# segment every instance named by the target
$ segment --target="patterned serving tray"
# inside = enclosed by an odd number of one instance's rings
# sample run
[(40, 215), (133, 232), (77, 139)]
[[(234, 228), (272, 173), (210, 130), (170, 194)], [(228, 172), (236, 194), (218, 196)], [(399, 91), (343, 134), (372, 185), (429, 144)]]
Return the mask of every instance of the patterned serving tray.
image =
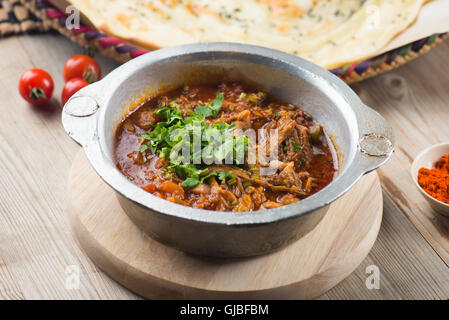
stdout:
[[(32, 16), (38, 17), (41, 21), (40, 29), (46, 30), (53, 29), (64, 35), (85, 48), (93, 49), (104, 55), (120, 62), (125, 62), (150, 51), (133, 46), (123, 41), (83, 25), (78, 28), (70, 30), (65, 27), (67, 15), (56, 8), (48, 2), (44, 0), (9, 0), (9, 2), (21, 4), (27, 8)], [(427, 52), (448, 37), (449, 33), (437, 34), (414, 42), (402, 47), (364, 61), (350, 64), (335, 69), (329, 70), (348, 83), (354, 83), (377, 75), (401, 66)]]

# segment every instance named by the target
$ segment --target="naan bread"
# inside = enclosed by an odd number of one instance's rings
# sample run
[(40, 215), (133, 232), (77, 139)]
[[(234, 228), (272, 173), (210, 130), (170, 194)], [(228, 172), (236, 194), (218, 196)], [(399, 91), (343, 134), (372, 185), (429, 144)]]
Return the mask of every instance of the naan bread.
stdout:
[(359, 61), (373, 56), (389, 43), (396, 35), (408, 27), (416, 18), (425, 0), (69, 0), (78, 8), (102, 31), (146, 48), (153, 49), (188, 43), (199, 42), (224, 41), (248, 43), (277, 49), (300, 56), (327, 68), (337, 67), (345, 63)]

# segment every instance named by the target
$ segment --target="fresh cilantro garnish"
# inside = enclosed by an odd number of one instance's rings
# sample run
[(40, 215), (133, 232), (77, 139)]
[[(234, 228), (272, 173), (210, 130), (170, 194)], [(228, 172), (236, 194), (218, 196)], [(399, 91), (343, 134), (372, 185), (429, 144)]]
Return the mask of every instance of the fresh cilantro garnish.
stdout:
[(232, 173), (230, 172), (219, 172), (218, 177), (218, 179), (222, 181), (232, 177)]
[(294, 142), (291, 142), (291, 143), (293, 147), (295, 152), (299, 151), (303, 149), (303, 146), (298, 144)]
[(217, 92), (216, 98), (206, 105), (204, 106), (199, 106), (195, 109), (195, 113), (204, 117), (205, 118), (212, 116), (216, 116), (221, 108), (224, 101), (224, 97), (223, 93), (219, 92)]
[(194, 187), (200, 183), (200, 180), (196, 178), (192, 178), (191, 177), (187, 178), (187, 179), (183, 181), (181, 185), (184, 187)]
[[(140, 153), (150, 152), (168, 160), (169, 164), (165, 171), (170, 172), (175, 172), (179, 178), (184, 179), (182, 187), (193, 187), (213, 176), (218, 176), (231, 185), (236, 182), (235, 176), (210, 171), (205, 165), (213, 163), (222, 163), (229, 160), (238, 165), (243, 164), (248, 147), (248, 138), (244, 136), (233, 137), (232, 132), (235, 128), (235, 124), (219, 123), (209, 124), (205, 122), (206, 116), (217, 115), (224, 101), (223, 93), (218, 92), (217, 97), (206, 106), (197, 107), (194, 113), (185, 118), (181, 115), (179, 105), (172, 101), (165, 108), (165, 104), (154, 113), (162, 120), (140, 136), (141, 144)], [(194, 150), (193, 142), (198, 140), (202, 143), (200, 150)], [(193, 164), (198, 162), (202, 164)]]
[(216, 97), (215, 99), (210, 102), (210, 105), (214, 113), (218, 113), (221, 107), (224, 102), (224, 94), (220, 92), (217, 92)]
[(206, 175), (195, 177), (189, 177), (185, 179), (181, 185), (184, 187), (194, 187), (199, 184), (204, 182), (205, 181), (209, 178), (217, 175), (217, 172), (215, 171), (211, 172), (206, 174)]
[(248, 181), (247, 181), (243, 183), (243, 187), (246, 189), (248, 187), (252, 185), (252, 183)]
[(224, 181), (229, 185), (234, 185), (232, 184), (236, 183), (236, 175), (231, 172), (219, 172), (218, 177), (219, 180)]
[(202, 116), (206, 118), (211, 116), (215, 114), (213, 113), (212, 109), (208, 106), (200, 106), (195, 109), (195, 113)]

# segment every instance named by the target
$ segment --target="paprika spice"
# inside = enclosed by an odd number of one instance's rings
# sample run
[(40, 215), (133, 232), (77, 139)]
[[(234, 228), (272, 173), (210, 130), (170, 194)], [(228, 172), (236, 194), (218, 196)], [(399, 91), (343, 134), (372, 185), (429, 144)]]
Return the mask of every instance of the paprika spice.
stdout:
[(449, 204), (449, 155), (443, 155), (439, 161), (435, 163), (435, 167), (433, 169), (421, 168), (418, 174), (418, 183), (424, 191), (434, 198), (442, 202)]

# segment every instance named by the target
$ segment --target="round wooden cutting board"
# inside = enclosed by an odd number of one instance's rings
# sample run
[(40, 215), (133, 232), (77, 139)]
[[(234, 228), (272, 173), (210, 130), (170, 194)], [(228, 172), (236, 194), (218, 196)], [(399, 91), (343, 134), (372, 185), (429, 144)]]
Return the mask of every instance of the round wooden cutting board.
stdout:
[(68, 208), (73, 220), (74, 230), (83, 249), (98, 266), (111, 277), (129, 289), (147, 298), (156, 299), (307, 299), (317, 297), (331, 288), (351, 273), (367, 255), (374, 243), (380, 227), (383, 207), (381, 187), (376, 172), (363, 177), (348, 193), (332, 204), (326, 216), (313, 231), (298, 241), (279, 251), (265, 256), (240, 259), (221, 259), (192, 256), (161, 244), (142, 233), (128, 218), (120, 206), (114, 191), (99, 178), (88, 162), (83, 151), (79, 151), (73, 163), (68, 186)]

